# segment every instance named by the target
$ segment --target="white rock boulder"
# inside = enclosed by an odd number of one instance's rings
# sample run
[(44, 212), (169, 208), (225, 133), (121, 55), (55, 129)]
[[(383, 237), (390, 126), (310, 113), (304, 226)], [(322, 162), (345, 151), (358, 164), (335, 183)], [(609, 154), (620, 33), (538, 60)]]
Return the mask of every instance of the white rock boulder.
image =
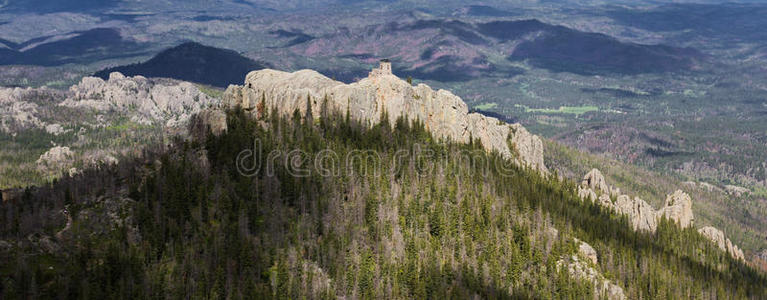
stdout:
[(741, 260), (745, 260), (745, 257), (741, 249), (738, 248), (738, 246), (733, 244), (729, 239), (725, 237), (724, 233), (720, 230), (714, 227), (710, 226), (706, 226), (698, 230), (700, 234), (706, 237), (712, 241), (722, 250), (728, 253), (733, 257)]
[(75, 160), (75, 154), (67, 147), (56, 146), (50, 149), (39, 157), (36, 163), (39, 171), (46, 174), (57, 173), (70, 169)]
[(680, 190), (677, 190), (666, 197), (665, 204), (658, 212), (658, 217), (664, 217), (677, 223), (680, 227), (685, 228), (692, 226), (694, 221), (694, 216), (692, 210), (692, 202), (690, 196), (686, 193)]
[(657, 228), (656, 212), (652, 206), (645, 201), (637, 197), (632, 200), (628, 195), (622, 195), (617, 198), (614, 207), (617, 212), (628, 216), (630, 224), (634, 230), (640, 230), (652, 232), (655, 232)]
[(582, 186), (587, 187), (598, 193), (610, 194), (610, 188), (607, 183), (602, 173), (597, 169), (593, 169), (585, 175), (581, 183)]
[(558, 269), (565, 267), (570, 276), (591, 282), (594, 286), (595, 294), (601, 298), (612, 299), (626, 299), (623, 289), (619, 286), (606, 279), (603, 275), (593, 268), (574, 254), (568, 259), (563, 258), (556, 263)]
[(39, 93), (47, 93), (49, 89), (43, 88), (39, 89), (25, 88), (27, 89), (17, 88), (0, 88), (0, 132), (13, 133), (18, 131), (31, 128), (42, 128), (45, 124), (38, 118), (38, 105), (30, 101)]

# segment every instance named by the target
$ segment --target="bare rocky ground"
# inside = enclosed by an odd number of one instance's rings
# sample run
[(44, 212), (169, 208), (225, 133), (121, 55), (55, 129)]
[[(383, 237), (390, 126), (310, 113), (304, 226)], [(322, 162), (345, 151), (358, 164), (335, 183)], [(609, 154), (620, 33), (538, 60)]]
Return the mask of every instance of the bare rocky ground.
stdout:
[(57, 177), (64, 173), (75, 174), (82, 168), (116, 163), (119, 157), (137, 151), (147, 144), (161, 142), (165, 138), (185, 130), (191, 115), (218, 104), (218, 100), (202, 92), (194, 84), (166, 79), (149, 79), (141, 77), (126, 77), (116, 73), (107, 81), (87, 76), (67, 91), (45, 88), (0, 88), (0, 130), (2, 149), (0, 162), (3, 166), (1, 187), (5, 188), (38, 184)]

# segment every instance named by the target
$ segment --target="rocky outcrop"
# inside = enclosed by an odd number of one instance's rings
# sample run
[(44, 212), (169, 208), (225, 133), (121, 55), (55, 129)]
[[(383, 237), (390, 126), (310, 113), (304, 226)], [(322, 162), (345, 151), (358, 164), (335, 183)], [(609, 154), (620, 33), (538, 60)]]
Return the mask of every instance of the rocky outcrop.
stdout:
[(583, 199), (590, 199), (593, 201), (597, 201), (602, 205), (609, 208), (613, 208), (613, 202), (611, 197), (616, 197), (620, 195), (620, 190), (608, 185), (602, 173), (597, 169), (593, 169), (584, 176), (578, 189), (579, 196)]
[(698, 184), (700, 188), (705, 189), (705, 190), (710, 192), (717, 191), (721, 191), (721, 189), (711, 184), (705, 182), (701, 182)]
[(581, 259), (576, 254), (567, 259), (560, 259), (556, 264), (558, 269), (566, 267), (570, 276), (591, 282), (593, 284), (595, 291), (595, 299), (607, 298), (608, 299), (626, 299), (623, 289), (619, 286), (606, 279), (603, 275), (593, 268), (585, 261)]
[(596, 193), (593, 189), (589, 188), (585, 188), (582, 186), (578, 186), (578, 194), (581, 199), (586, 200), (597, 201), (595, 200), (599, 198), (598, 197)]
[(215, 136), (219, 136), (227, 131), (227, 118), (225, 113), (221, 110), (207, 109), (193, 116), (189, 124), (189, 128), (190, 136), (197, 138), (205, 137), (209, 132)]
[(657, 212), (659, 217), (664, 217), (677, 223), (682, 228), (686, 228), (692, 226), (694, 221), (694, 218), (692, 210), (692, 202), (690, 196), (681, 190), (676, 190), (673, 194), (667, 195), (664, 207)]
[[(578, 252), (574, 255), (568, 256), (564, 256), (556, 262), (557, 271), (561, 271), (563, 267), (566, 267), (568, 273), (571, 277), (576, 278), (590, 282), (594, 287), (594, 291), (595, 299), (600, 299), (604, 298), (611, 299), (626, 299), (622, 288), (606, 279), (596, 268), (598, 268), (598, 259), (596, 250), (593, 247), (575, 237), (574, 241), (578, 246)], [(551, 227), (553, 238), (557, 238), (558, 232), (555, 228)]]
[[(653, 233), (657, 230), (659, 222), (663, 218), (669, 219), (683, 228), (693, 227), (694, 223), (694, 215), (692, 211), (692, 201), (689, 195), (681, 190), (677, 190), (671, 194), (667, 195), (664, 206), (657, 211), (647, 202), (637, 197), (632, 198), (627, 195), (619, 195), (613, 204), (609, 195), (613, 195), (620, 190), (609, 186), (601, 172), (593, 168), (583, 179), (578, 189), (578, 196), (583, 200), (591, 200), (606, 208), (619, 214), (626, 215), (633, 229), (637, 231), (645, 231)], [(722, 231), (710, 226), (699, 229), (700, 233), (713, 241), (724, 251), (728, 253), (734, 258), (743, 260), (744, 256), (742, 251), (728, 239), (724, 235)], [(684, 185), (695, 185), (689, 183)]]
[(709, 239), (713, 242), (722, 250), (728, 253), (733, 257), (741, 260), (745, 260), (745, 257), (741, 249), (740, 249), (730, 241), (730, 239), (726, 238), (722, 231), (714, 227), (710, 226), (706, 226), (698, 230), (701, 234)]
[(633, 198), (627, 195), (617, 195), (615, 203), (611, 202), (611, 197), (615, 196), (620, 193), (620, 189), (608, 185), (603, 174), (597, 169), (593, 169), (585, 175), (578, 190), (578, 194), (580, 198), (595, 201), (602, 206), (621, 214), (627, 215), (634, 230), (643, 230), (653, 232), (657, 229), (658, 218), (665, 217), (677, 223), (683, 228), (691, 226), (693, 222), (692, 203), (690, 196), (680, 190), (675, 191), (673, 194), (667, 196), (666, 203), (664, 207), (657, 211), (649, 204), (645, 201), (637, 197)]
[(148, 79), (142, 76), (126, 77), (119, 73), (112, 73), (107, 81), (94, 77), (84, 77), (79, 84), (70, 88), (70, 95), (61, 105), (72, 107), (85, 107), (103, 111), (115, 110), (125, 113), (131, 117), (131, 121), (143, 124), (160, 124), (170, 127), (184, 127), (191, 116), (210, 106), (217, 104), (216, 100), (201, 92), (197, 87), (190, 83), (171, 80), (153, 79)]
[(510, 142), (512, 146), (512, 150), (517, 150), (514, 154), (518, 154), (518, 157), (521, 162), (531, 167), (540, 171), (546, 172), (546, 168), (543, 157), (543, 143), (539, 137), (528, 132), (521, 124), (516, 123), (508, 125), (511, 127)]
[(587, 243), (583, 242), (576, 238), (575, 241), (578, 245), (578, 254), (590, 261), (594, 264), (596, 265), (598, 263), (598, 259), (596, 250), (591, 246)]
[(33, 101), (39, 93), (47, 93), (48, 89), (44, 88), (38, 89), (28, 88), (24, 89), (20, 88), (0, 88), (0, 132), (13, 133), (22, 130), (32, 128), (42, 128), (45, 124), (38, 118), (38, 106)]
[(70, 130), (65, 130), (62, 125), (58, 124), (50, 124), (45, 126), (45, 130), (46, 132), (55, 136), (69, 132)]
[(10, 133), (32, 128), (40, 128), (53, 135), (59, 135), (68, 131), (60, 124), (48, 124), (52, 111), (48, 104), (93, 109), (102, 112), (115, 111), (130, 117), (131, 121), (143, 124), (158, 124), (174, 128), (184, 127), (191, 116), (205, 108), (218, 105), (220, 101), (204, 94), (192, 83), (166, 79), (149, 79), (141, 76), (126, 77), (119, 73), (112, 73), (107, 81), (94, 77), (85, 77), (76, 85), (71, 86), (69, 91), (61, 91), (44, 88), (0, 88), (0, 131)]
[(411, 120), (419, 120), (436, 137), (446, 138), (459, 142), (468, 142), (472, 139), (478, 139), (487, 150), (495, 151), (524, 165), (543, 172), (547, 172), (542, 155), (543, 147), (540, 138), (531, 134), (518, 124), (510, 125), (496, 119), (476, 113), (469, 113), (468, 107), (460, 98), (445, 90), (433, 90), (425, 84), (413, 85), (393, 75), (382, 62), (382, 67), (371, 72), (370, 76), (354, 83), (346, 84), (331, 79), (311, 70), (303, 70), (291, 73), (268, 69), (252, 72), (247, 75), (243, 86), (230, 86), (223, 95), (223, 105), (227, 107), (240, 107), (257, 115), (262, 114), (265, 110), (275, 108), (282, 114), (291, 114), (296, 110), (306, 115), (307, 107), (311, 107), (312, 116), (319, 117), (324, 107), (341, 113), (348, 112), (352, 118), (373, 124), (378, 123), (385, 112), (391, 121), (401, 117)]
[(51, 174), (58, 173), (71, 168), (75, 160), (75, 154), (67, 147), (55, 146), (40, 156), (36, 163), (39, 171), (46, 174)]
[(628, 195), (622, 195), (617, 198), (615, 205), (615, 211), (621, 214), (627, 215), (629, 217), (629, 221), (634, 230), (640, 230), (652, 232), (655, 232), (657, 228), (657, 215), (652, 206), (645, 201), (637, 197), (632, 200)]
[(597, 169), (593, 169), (585, 175), (581, 183), (582, 186), (589, 188), (594, 191), (604, 193), (609, 193), (610, 190), (602, 173)]

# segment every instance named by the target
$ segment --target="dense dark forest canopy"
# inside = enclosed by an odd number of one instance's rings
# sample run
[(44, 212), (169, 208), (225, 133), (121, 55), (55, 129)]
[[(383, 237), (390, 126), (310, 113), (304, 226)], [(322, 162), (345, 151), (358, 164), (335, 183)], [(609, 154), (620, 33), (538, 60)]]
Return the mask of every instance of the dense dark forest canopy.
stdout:
[[(317, 120), (300, 116), (282, 117), (273, 112), (257, 120), (240, 111), (229, 111), (227, 132), (219, 136), (209, 135), (175, 143), (172, 147), (147, 147), (143, 156), (123, 159), (120, 165), (87, 171), (40, 188), (27, 189), (18, 200), (3, 203), (0, 212), (0, 276), (3, 299), (52, 298), (132, 299), (137, 298), (246, 298), (405, 298), (558, 298), (580, 299), (594, 297), (592, 283), (571, 277), (556, 263), (578, 252), (573, 237), (584, 241), (596, 248), (600, 262), (593, 267), (622, 288), (629, 299), (736, 298), (759, 298), (767, 296), (767, 278), (727, 255), (696, 232), (663, 221), (656, 234), (633, 232), (625, 219), (576, 197), (574, 183), (519, 167), (492, 152), (467, 160), (457, 156), (483, 148), (476, 143), (458, 144), (435, 140), (421, 124), (392, 119), (370, 127), (341, 113), (325, 113)], [(243, 149), (253, 149), (262, 166), (268, 166), (269, 153), (296, 150), (313, 157), (328, 149), (342, 157), (353, 151), (372, 150), (380, 155), (380, 161), (354, 160), (335, 174), (312, 173), (298, 177), (283, 160), (275, 159), (274, 172), (243, 176), (236, 165)], [(427, 158), (412, 155), (403, 160), (399, 153), (413, 150), (416, 145), (435, 154)], [(400, 167), (379, 172), (369, 172), (373, 165)], [(502, 168), (486, 168), (474, 158)]]

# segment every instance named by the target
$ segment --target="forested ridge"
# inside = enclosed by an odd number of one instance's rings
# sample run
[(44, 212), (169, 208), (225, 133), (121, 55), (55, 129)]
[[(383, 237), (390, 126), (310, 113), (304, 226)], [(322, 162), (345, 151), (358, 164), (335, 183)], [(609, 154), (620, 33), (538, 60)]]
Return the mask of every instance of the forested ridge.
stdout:
[[(684, 230), (665, 220), (654, 235), (633, 231), (626, 220), (576, 196), (574, 183), (517, 166), (494, 152), (474, 157), (504, 168), (489, 168), (455, 156), (483, 149), (477, 143), (459, 144), (435, 140), (420, 123), (384, 119), (372, 128), (339, 112), (324, 112), (318, 120), (303, 116), (281, 117), (272, 111), (256, 121), (240, 110), (227, 111), (228, 131), (221, 135), (176, 141), (172, 147), (148, 146), (141, 157), (123, 158), (120, 165), (85, 171), (73, 178), (66, 177), (50, 185), (26, 190), (18, 201), (3, 202), (0, 217), (2, 299), (47, 298), (91, 298), (95, 299), (176, 298), (294, 299), (303, 298), (467, 298), (477, 295), (484, 298), (592, 298), (595, 290), (590, 282), (572, 277), (556, 263), (577, 253), (576, 237), (595, 247), (600, 260), (593, 267), (622, 288), (629, 299), (767, 298), (767, 278), (726, 254), (691, 228)], [(297, 148), (310, 155), (329, 150), (343, 157), (352, 151), (372, 150), (380, 154), (382, 166), (395, 165), (401, 151), (410, 151), (417, 145), (436, 154), (427, 158), (413, 155), (392, 172), (367, 173), (373, 162), (358, 159), (333, 176), (314, 172), (305, 177), (296, 176), (278, 159), (272, 175), (243, 176), (236, 166), (242, 149), (252, 149), (256, 139), (262, 148), (255, 148), (263, 167), (274, 149), (286, 153)]]

